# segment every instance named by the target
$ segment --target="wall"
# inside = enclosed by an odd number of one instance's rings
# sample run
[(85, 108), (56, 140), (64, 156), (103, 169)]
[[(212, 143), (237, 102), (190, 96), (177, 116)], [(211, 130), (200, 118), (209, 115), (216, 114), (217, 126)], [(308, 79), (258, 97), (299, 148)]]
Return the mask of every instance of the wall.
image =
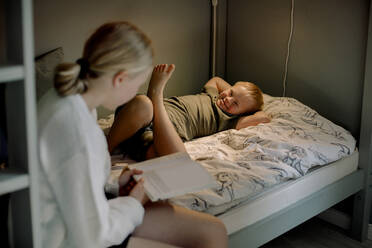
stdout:
[[(295, 0), (295, 13), (294, 30), (287, 84), (287, 96), (294, 97), (313, 108), (327, 118), (351, 131), (354, 136), (358, 138), (359, 134), (363, 77), (369, 6), (369, 1), (365, 0), (352, 1), (348, 0)], [(227, 80), (231, 82), (242, 80), (257, 82), (264, 92), (276, 96), (282, 96), (282, 82), (290, 23), (290, 9), (291, 1), (263, 0), (259, 1), (232, 0), (228, 2), (228, 12), (226, 72)]]
[(226, 66), (226, 42), (227, 36), (226, 38), (227, 26), (227, 4), (228, 0), (218, 0), (217, 11), (217, 24), (216, 45), (216, 76), (220, 77), (225, 78)]
[(0, 65), (5, 64), (6, 60), (6, 50), (5, 29), (5, 4), (4, 0), (0, 0)]
[[(163, 0), (159, 1), (145, 0), (112, 0), (108, 1), (94, 0), (82, 0), (78, 1), (68, 0), (63, 1), (55, 0), (34, 0), (35, 51), (35, 55), (39, 55), (60, 46), (64, 47), (65, 61), (74, 61), (81, 56), (84, 42), (97, 26), (107, 21), (118, 20), (128, 20), (140, 27), (152, 40), (155, 53), (155, 63), (176, 63), (176, 70), (165, 91), (166, 96), (187, 94), (199, 92), (202, 86), (209, 79), (210, 27), (211, 10), (209, 0)], [(147, 89), (147, 84), (141, 88), (142, 93)]]

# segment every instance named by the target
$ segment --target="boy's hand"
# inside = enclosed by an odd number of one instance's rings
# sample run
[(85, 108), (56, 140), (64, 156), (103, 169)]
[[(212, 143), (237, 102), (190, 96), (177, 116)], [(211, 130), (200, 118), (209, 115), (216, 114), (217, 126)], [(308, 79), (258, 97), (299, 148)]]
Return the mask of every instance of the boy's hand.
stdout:
[(255, 113), (254, 116), (258, 119), (259, 119), (261, 123), (267, 123), (271, 121), (271, 119), (270, 115), (266, 113), (263, 111), (259, 111)]
[(271, 119), (269, 115), (262, 111), (259, 111), (252, 115), (244, 116), (239, 118), (237, 123), (235, 127), (235, 129), (239, 130), (246, 127), (251, 126), (255, 126), (261, 123), (267, 123), (271, 121)]

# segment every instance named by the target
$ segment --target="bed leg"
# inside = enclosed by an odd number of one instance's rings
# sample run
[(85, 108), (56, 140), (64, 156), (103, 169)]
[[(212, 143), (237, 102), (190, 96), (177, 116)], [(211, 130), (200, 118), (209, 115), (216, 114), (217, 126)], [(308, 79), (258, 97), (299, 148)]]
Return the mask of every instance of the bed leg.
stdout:
[(351, 230), (351, 234), (350, 232), (351, 237), (362, 242), (366, 240), (367, 239), (369, 222), (369, 217), (371, 205), (367, 203), (371, 203), (370, 198), (370, 193), (368, 196), (368, 192), (364, 189), (354, 195), (354, 205), (352, 221)]

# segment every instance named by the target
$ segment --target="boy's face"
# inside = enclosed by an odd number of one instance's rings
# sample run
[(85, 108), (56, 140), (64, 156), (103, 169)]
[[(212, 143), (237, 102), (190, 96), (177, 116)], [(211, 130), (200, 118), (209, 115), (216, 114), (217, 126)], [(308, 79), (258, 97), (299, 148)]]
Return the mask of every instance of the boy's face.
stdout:
[(246, 88), (240, 85), (235, 85), (230, 88), (220, 93), (218, 100), (216, 101), (216, 105), (225, 112), (226, 112), (230, 114), (237, 115), (251, 112), (255, 109), (256, 103), (253, 97), (251, 96)]

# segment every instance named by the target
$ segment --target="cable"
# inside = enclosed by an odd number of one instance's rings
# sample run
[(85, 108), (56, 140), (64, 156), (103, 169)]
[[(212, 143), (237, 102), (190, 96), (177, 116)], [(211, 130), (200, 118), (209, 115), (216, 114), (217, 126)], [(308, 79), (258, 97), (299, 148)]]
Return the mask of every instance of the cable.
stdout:
[(212, 46), (212, 77), (215, 77), (216, 75), (216, 59), (217, 35), (217, 7), (218, 1), (216, 0), (212, 0), (213, 12), (213, 21)]
[(291, 10), (290, 25), (290, 33), (287, 46), (287, 52), (285, 64), (285, 69), (283, 79), (283, 97), (285, 97), (286, 92), (286, 88), (288, 69), (288, 65), (290, 53), (290, 48), (292, 40), (293, 31), (294, 27), (294, 10), (295, 0), (292, 0)]

